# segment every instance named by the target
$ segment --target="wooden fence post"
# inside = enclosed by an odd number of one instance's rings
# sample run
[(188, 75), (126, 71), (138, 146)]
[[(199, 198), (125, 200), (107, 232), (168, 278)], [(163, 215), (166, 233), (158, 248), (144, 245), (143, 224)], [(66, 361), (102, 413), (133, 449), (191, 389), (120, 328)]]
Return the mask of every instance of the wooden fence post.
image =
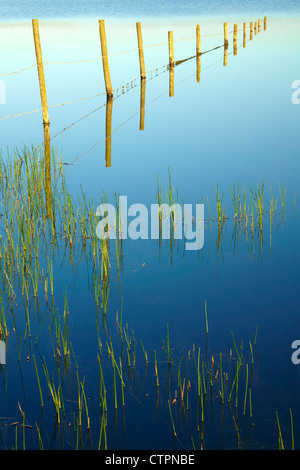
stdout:
[(169, 63), (170, 67), (174, 67), (174, 52), (173, 35), (173, 31), (168, 31), (168, 36), (169, 54)]
[(52, 218), (53, 214), (52, 207), (52, 197), (51, 174), (51, 158), (50, 135), (50, 127), (48, 105), (47, 100), (46, 85), (45, 80), (41, 46), (39, 30), (39, 23), (37, 19), (32, 20), (33, 33), (35, 48), (39, 82), (42, 110), (43, 117), (44, 137), (45, 172), (44, 176), (45, 188), (45, 196), (46, 202), (47, 218)]
[(45, 80), (43, 63), (41, 46), (39, 30), (39, 24), (37, 19), (33, 19), (32, 22), (33, 29), (33, 33), (35, 48), (38, 73), (40, 92), (42, 108), (43, 118), (44, 125), (49, 125), (49, 116), (47, 99), (46, 86)]
[(247, 40), (246, 38), (247, 30), (247, 25), (244, 21), (243, 28), (243, 46), (245, 49)]
[(99, 29), (101, 46), (102, 56), (103, 67), (105, 83), (107, 96), (108, 100), (113, 98), (113, 93), (110, 75), (109, 64), (108, 60), (107, 47), (106, 37), (105, 30), (105, 25), (104, 20), (99, 20)]
[(234, 55), (237, 55), (237, 39), (238, 29), (238, 25), (236, 24), (234, 24)]
[(255, 22), (254, 27), (255, 36), (257, 33), (257, 22)]
[(253, 40), (253, 22), (250, 22), (250, 40)]
[(229, 44), (228, 39), (228, 27), (227, 22), (224, 22), (224, 55), (223, 66), (227, 66), (228, 48)]
[(136, 24), (137, 31), (138, 45), (139, 53), (140, 71), (141, 79), (145, 79), (146, 77), (145, 64), (144, 59), (143, 46), (142, 33), (141, 28), (141, 24), (142, 23), (138, 22)]
[(225, 48), (228, 48), (228, 26), (226, 22), (224, 24), (224, 44)]
[(261, 30), (261, 19), (259, 19), (258, 22), (258, 31), (260, 34)]
[(174, 64), (175, 66), (174, 57), (174, 50), (173, 35), (173, 31), (168, 31), (168, 36), (169, 56), (169, 96), (172, 97), (174, 96)]
[(196, 54), (197, 56), (201, 55), (201, 40), (200, 29), (200, 25), (197, 25), (196, 28)]
[(200, 29), (200, 25), (196, 25), (196, 80), (199, 84), (200, 81), (201, 67), (201, 40)]
[(267, 30), (267, 16), (265, 16), (264, 19), (264, 30)]

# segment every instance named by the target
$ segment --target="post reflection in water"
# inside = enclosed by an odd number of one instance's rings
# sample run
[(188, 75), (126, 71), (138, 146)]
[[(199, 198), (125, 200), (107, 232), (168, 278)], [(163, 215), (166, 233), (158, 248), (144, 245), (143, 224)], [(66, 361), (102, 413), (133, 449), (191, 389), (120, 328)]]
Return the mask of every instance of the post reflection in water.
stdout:
[(145, 104), (146, 86), (146, 79), (142, 78), (141, 79), (141, 83), (140, 102), (140, 130), (142, 131), (144, 130), (145, 116)]
[(44, 127), (44, 144), (45, 166), (45, 195), (46, 199), (47, 217), (52, 218), (52, 198), (51, 175), (51, 158), (50, 135), (50, 124), (45, 122)]
[(200, 83), (201, 67), (201, 55), (197, 55), (196, 60), (196, 79), (198, 83)]
[(224, 49), (224, 56), (223, 65), (226, 66), (227, 66), (228, 56), (228, 44), (225, 44)]
[(234, 56), (236, 56), (238, 52), (237, 43), (238, 27), (238, 26), (236, 23), (234, 26), (234, 34), (233, 38), (234, 46)]
[(169, 68), (169, 95), (170, 97), (174, 97), (174, 65), (170, 65)]
[(111, 167), (111, 144), (112, 124), (112, 114), (113, 102), (113, 98), (108, 97), (107, 99), (106, 108), (106, 140), (105, 155), (106, 167)]

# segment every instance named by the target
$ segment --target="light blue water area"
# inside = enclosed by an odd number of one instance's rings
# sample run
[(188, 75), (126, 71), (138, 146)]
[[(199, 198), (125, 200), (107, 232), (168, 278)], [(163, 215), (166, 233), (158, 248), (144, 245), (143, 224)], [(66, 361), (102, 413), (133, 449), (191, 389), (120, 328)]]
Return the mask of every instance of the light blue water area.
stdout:
[[(248, 41), (246, 48), (240, 47), (235, 57), (230, 43), (227, 67), (223, 66), (223, 47), (201, 57), (201, 82), (196, 82), (196, 62), (194, 58), (175, 68), (175, 84), (174, 97), (169, 98), (169, 71), (159, 68), (159, 75), (146, 83), (145, 129), (140, 132), (140, 79), (133, 82), (134, 87), (114, 100), (112, 111), (111, 168), (105, 168), (105, 127), (106, 123), (105, 92), (101, 60), (86, 63), (50, 65), (45, 66), (48, 100), (50, 106), (100, 94), (101, 96), (49, 109), (52, 143), (63, 155), (64, 163), (77, 163), (67, 169), (69, 183), (77, 192), (81, 184), (86, 185), (86, 191), (95, 197), (104, 187), (108, 195), (115, 191), (148, 203), (152, 200), (158, 174), (162, 183), (167, 184), (169, 166), (174, 184), (184, 199), (194, 200), (206, 194), (213, 196), (216, 182), (226, 186), (238, 181), (256, 185), (264, 181), (267, 186), (283, 182), (291, 186), (291, 192), (298, 186), (299, 152), (296, 138), (299, 118), (299, 106), (292, 104), (292, 84), (298, 77), (298, 58), (299, 24), (296, 20), (282, 21), (269, 19), (268, 30)], [(63, 25), (40, 24), (44, 63), (95, 58), (99, 58), (99, 42), (97, 21), (82, 25), (70, 23)], [(8, 116), (41, 108), (36, 67), (20, 74), (5, 77), (7, 100), (1, 107), (2, 116)], [(43, 141), (41, 111), (2, 121), (1, 142), (3, 149), (25, 144), (41, 145)], [(31, 29), (30, 25), (17, 29), (9, 54), (2, 50), (1, 59), (7, 71), (12, 71), (35, 63)], [(111, 56), (111, 77), (114, 90), (131, 81), (139, 75), (138, 53), (134, 51), (128, 54)], [(112, 54), (136, 48), (135, 24), (130, 22), (120, 34), (108, 21), (107, 36), (109, 50)], [(212, 24), (204, 22), (202, 44), (203, 52), (219, 45), (222, 41), (222, 21), (217, 21)], [(145, 50), (146, 69), (151, 71), (168, 63), (168, 45), (164, 45)], [(144, 28), (144, 46), (166, 42), (167, 23), (153, 31), (146, 21)], [(194, 39), (175, 43), (175, 59), (190, 57), (194, 54)], [(194, 22), (187, 22), (183, 27), (173, 23), (174, 39), (194, 36)], [(22, 52), (22, 61), (19, 65), (16, 57), (19, 46)], [(5, 28), (2, 35), (10, 37), (10, 28)], [(239, 32), (239, 47), (243, 33)], [(216, 31), (216, 36), (205, 36)], [(122, 44), (123, 33), (127, 40)]]

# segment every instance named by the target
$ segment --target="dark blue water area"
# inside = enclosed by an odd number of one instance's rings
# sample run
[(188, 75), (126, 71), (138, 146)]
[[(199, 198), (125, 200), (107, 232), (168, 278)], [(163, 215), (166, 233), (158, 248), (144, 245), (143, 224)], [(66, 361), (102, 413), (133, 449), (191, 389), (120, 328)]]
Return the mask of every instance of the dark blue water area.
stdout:
[[(98, 445), (99, 384), (98, 345), (95, 322), (97, 318), (101, 341), (106, 345), (106, 327), (120, 348), (115, 318), (122, 314), (123, 326), (134, 332), (138, 351), (136, 371), (126, 376), (127, 389), (124, 426), (121, 406), (118, 411), (117, 424), (112, 420), (108, 436), (109, 448), (150, 448), (155, 449), (191, 448), (191, 435), (199, 448), (197, 394), (191, 394), (189, 426), (179, 408), (173, 408), (176, 427), (182, 429), (174, 443), (168, 407), (169, 371), (163, 346), (168, 324), (174, 364), (171, 374), (171, 396), (177, 385), (177, 367), (182, 356), (182, 369), (196, 391), (196, 366), (188, 354), (194, 345), (210, 358), (223, 354), (223, 371), (232, 373), (233, 334), (238, 347), (242, 344), (249, 361), (249, 340), (253, 346), (257, 330), (252, 381), (253, 427), (241, 414), (239, 422), (244, 443), (249, 439), (249, 448), (278, 448), (277, 409), (286, 448), (290, 447), (291, 439), (289, 408), (293, 411), (295, 446), (299, 448), (299, 367), (291, 362), (291, 343), (299, 337), (299, 221), (298, 194), (300, 169), (298, 140), (299, 106), (292, 103), (292, 83), (299, 78), (299, 21), (270, 18), (267, 30), (260, 33), (234, 56), (230, 44), (227, 68), (223, 66), (223, 47), (201, 57), (201, 81), (196, 82), (196, 60), (192, 59), (175, 67), (174, 97), (169, 97), (169, 71), (165, 69), (146, 84), (145, 130), (140, 132), (140, 83), (135, 81), (129, 91), (114, 100), (112, 114), (111, 166), (105, 167), (105, 96), (56, 108), (50, 108), (51, 137), (79, 120), (52, 141), (62, 158), (68, 187), (75, 198), (81, 189), (98, 204), (104, 189), (109, 201), (114, 201), (114, 193), (128, 196), (128, 204), (141, 203), (148, 207), (157, 200), (157, 177), (164, 193), (169, 184), (169, 174), (180, 201), (194, 204), (203, 201), (205, 212), (204, 248), (199, 251), (185, 251), (184, 240), (176, 241), (171, 253), (170, 241), (164, 240), (160, 247), (157, 240), (124, 240), (124, 266), (118, 283), (115, 255), (112, 255), (112, 281), (106, 321), (95, 307), (90, 267), (79, 255), (75, 271), (62, 247), (54, 262), (54, 285), (59, 308), (63, 308), (63, 295), (67, 286), (70, 315), (70, 333), (81, 375), (85, 375), (91, 416), (96, 424), (92, 434), (93, 447)], [(6, 374), (9, 394), (1, 386), (1, 416), (19, 417), (17, 402), (24, 406), (30, 423), (41, 422), (38, 393), (28, 337), (22, 346), (20, 371), (12, 365), (18, 363), (18, 343), (12, 333), (8, 341)], [(99, 56), (97, 22), (41, 25), (44, 62)], [(66, 65), (65, 72), (55, 65), (45, 68), (49, 103), (54, 104), (104, 92), (101, 63), (96, 61), (88, 65)], [(251, 189), (265, 182), (265, 207), (263, 241), (256, 224), (253, 235), (235, 220), (229, 185), (244, 185), (249, 200)], [(218, 387), (206, 412), (205, 448), (238, 448), (238, 440), (230, 410), (219, 406)], [(1, 121), (1, 152), (23, 144), (42, 145), (43, 131), (40, 112)], [(36, 70), (28, 70), (21, 76), (5, 79), (8, 102), (1, 110), (2, 116), (40, 107)], [(8, 71), (34, 63), (30, 24), (18, 29), (9, 54), (0, 52)], [(139, 75), (138, 56), (128, 54), (128, 64), (122, 56), (111, 58), (111, 73), (114, 89)], [(107, 24), (112, 53), (136, 47), (133, 21), (127, 25), (124, 45), (111, 24)], [(202, 48), (208, 50), (221, 44), (223, 23), (217, 21), (203, 24), (203, 32), (216, 31), (220, 36), (202, 38)], [(145, 56), (148, 70), (165, 65), (169, 59), (166, 45), (161, 49), (149, 50)], [(40, 354), (48, 358), (49, 369), (56, 370), (47, 328), (42, 328), (37, 344)], [(153, 31), (152, 23), (145, 27), (146, 44), (164, 42), (170, 21)], [(227, 208), (228, 219), (223, 225), (219, 240), (216, 213), (216, 185)], [(194, 55), (194, 41), (175, 42), (176, 59), (186, 58)], [(44, 443), (50, 442), (56, 419), (46, 406)], [(176, 38), (193, 36), (195, 23), (182, 24), (173, 24)], [(72, 421), (65, 431), (65, 446), (70, 449), (77, 444)], [(158, 357), (161, 386), (157, 403), (154, 369), (154, 350)], [(272, 192), (278, 203), (270, 231), (268, 208)], [(21, 37), (24, 41), (22, 65), (13, 61)], [(282, 213), (278, 183), (287, 189), (286, 208)], [(66, 404), (69, 418), (76, 407), (76, 394), (71, 394)], [(150, 360), (146, 371), (140, 338), (149, 354)], [(24, 334), (25, 320), (19, 314), (17, 331)], [(33, 339), (39, 330), (41, 323), (32, 321)], [(42, 300), (39, 307), (43, 319), (48, 309)], [(209, 334), (206, 338), (205, 301), (207, 305)], [(14, 434), (6, 430), (10, 446), (14, 445)], [(105, 372), (107, 384), (112, 380), (109, 366)], [(113, 416), (113, 394), (109, 391), (109, 401)], [(73, 374), (71, 390), (78, 387)], [(56, 432), (53, 446), (58, 446), (59, 437)], [(12, 34), (6, 25), (5, 35)], [(241, 384), (246, 380), (243, 369)], [(213, 219), (210, 227), (209, 208)], [(74, 41), (79, 46), (75, 54)]]
[(191, 0), (187, 2), (183, 2), (179, 0), (173, 1), (161, 2), (154, 0), (147, 2), (144, 0), (138, 2), (131, 0), (110, 2), (106, 1), (86, 0), (76, 0), (71, 3), (57, 0), (51, 2), (51, 6), (48, 2), (43, 1), (29, 0), (15, 1), (1, 0), (1, 18), (5, 20), (26, 20), (34, 17), (51, 19), (66, 18), (81, 18), (92, 17), (119, 18), (135, 18), (139, 16), (143, 18), (152, 17), (156, 18), (163, 17), (197, 16), (206, 17), (225, 15), (232, 16), (241, 14), (256, 13), (264, 14), (268, 12), (275, 14), (299, 14), (299, 3), (295, 0), (290, 0), (283, 3), (278, 0), (267, 0), (262, 3), (256, 0), (237, 0), (230, 2), (230, 6), (219, 0), (212, 2), (205, 0), (198, 2)]

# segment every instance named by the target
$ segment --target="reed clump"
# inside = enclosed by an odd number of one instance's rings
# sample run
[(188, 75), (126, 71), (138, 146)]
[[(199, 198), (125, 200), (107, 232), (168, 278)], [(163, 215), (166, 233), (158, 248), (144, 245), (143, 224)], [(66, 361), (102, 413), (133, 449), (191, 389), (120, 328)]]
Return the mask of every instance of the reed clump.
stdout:
[[(55, 259), (64, 245), (65, 258), (68, 253), (70, 266), (85, 259), (91, 270), (92, 286), (96, 303), (106, 314), (110, 292), (111, 248), (109, 240), (99, 240), (96, 233), (96, 227), (99, 220), (95, 213), (96, 205), (105, 201), (105, 196), (98, 202), (87, 198), (83, 190), (76, 200), (68, 191), (62, 162), (57, 152), (52, 149), (50, 161), (46, 161), (44, 151), (25, 147), (4, 158), (0, 155), (0, 211), (2, 215), (0, 219), (1, 236), (0, 253), (1, 274), (0, 279), (2, 296), (7, 296), (10, 303), (16, 303), (19, 296), (27, 303), (43, 294), (49, 306), (53, 301), (55, 290)], [(122, 268), (122, 242), (117, 239), (114, 256), (117, 272)], [(3, 309), (1, 305), (1, 330), (6, 335)], [(66, 345), (62, 337), (62, 346)]]

